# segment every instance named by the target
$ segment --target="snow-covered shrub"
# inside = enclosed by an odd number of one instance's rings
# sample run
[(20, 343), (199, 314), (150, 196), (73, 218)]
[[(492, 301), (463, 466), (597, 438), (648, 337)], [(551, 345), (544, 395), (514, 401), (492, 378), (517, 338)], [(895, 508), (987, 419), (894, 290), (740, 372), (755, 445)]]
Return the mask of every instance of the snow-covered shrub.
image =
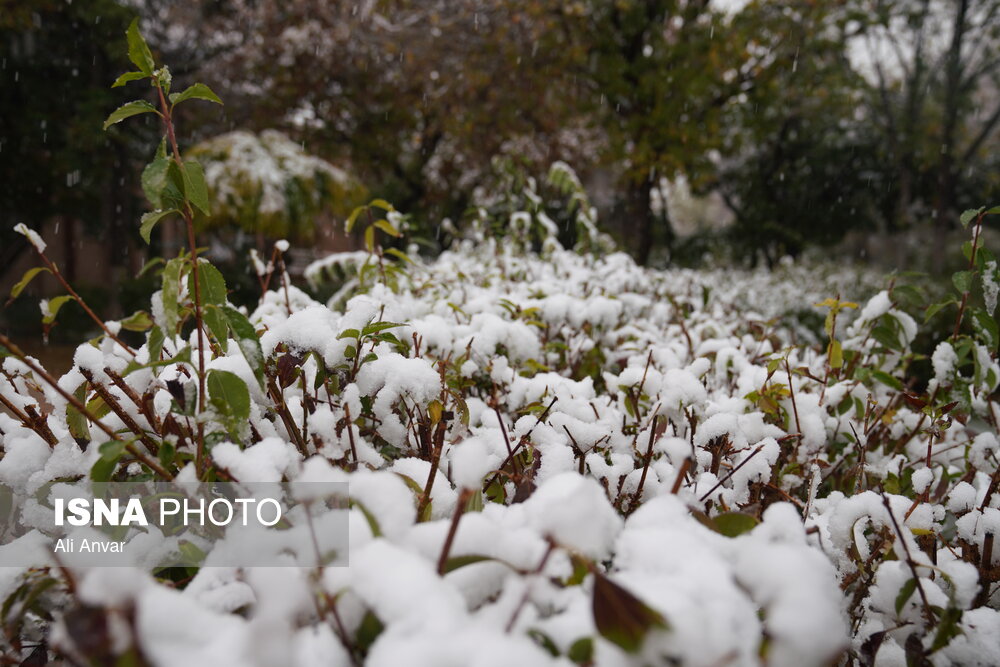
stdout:
[(326, 210), (342, 215), (366, 197), (366, 191), (358, 180), (343, 170), (317, 157), (307, 154), (300, 145), (276, 130), (266, 130), (258, 135), (245, 131), (235, 131), (206, 140), (192, 147), (187, 156), (202, 162), (211, 203), (211, 213), (202, 220), (204, 229), (240, 227), (251, 233), (261, 233), (274, 238), (293, 238), (301, 240), (312, 239), (316, 217)]
[[(74, 368), (57, 380), (7, 339), (0, 380), (0, 481), (20, 494), (37, 495), (51, 481), (73, 479), (275, 480), (348, 482), (351, 491), (349, 568), (212, 568), (159, 572), (70, 569), (51, 561), (0, 572), (5, 657), (42, 664), (52, 656), (71, 664), (372, 665), (376, 666), (657, 665), (998, 664), (1000, 503), (998, 463), (996, 335), (976, 310), (967, 324), (971, 280), (960, 279), (955, 332), (933, 355), (934, 379), (924, 391), (908, 385), (918, 323), (900, 306), (902, 290), (894, 285), (861, 304), (843, 301), (845, 275), (819, 281), (806, 267), (781, 274), (646, 270), (621, 253), (580, 254), (552, 244), (539, 256), (513, 235), (465, 237), (433, 261), (382, 254), (376, 233), (397, 235), (371, 216), (365, 228), (374, 230), (356, 279), (328, 304), (318, 303), (284, 277), (255, 304), (231, 304), (221, 274), (191, 254), (167, 261), (149, 312), (102, 325), (106, 334), (77, 348)], [(807, 308), (826, 323), (819, 338), (793, 314)], [(31, 541), (47, 528), (37, 515), (19, 514)], [(130, 346), (118, 335), (126, 328), (145, 331), (142, 345)], [(141, 73), (156, 77), (130, 29)], [(188, 191), (181, 211), (190, 226), (196, 191)], [(969, 271), (983, 270), (977, 263), (979, 211)]]

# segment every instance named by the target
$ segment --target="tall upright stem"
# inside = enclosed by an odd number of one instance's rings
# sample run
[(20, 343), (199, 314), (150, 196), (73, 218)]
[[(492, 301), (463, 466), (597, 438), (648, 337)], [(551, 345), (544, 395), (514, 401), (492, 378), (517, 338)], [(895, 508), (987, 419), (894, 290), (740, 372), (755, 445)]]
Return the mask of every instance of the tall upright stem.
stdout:
[[(198, 271), (198, 257), (191, 204), (186, 200), (182, 212), (186, 226), (188, 243), (191, 255), (191, 276), (194, 292), (194, 305), (198, 351), (198, 409), (201, 413), (205, 410), (206, 388), (206, 380), (204, 350), (205, 346), (203, 326), (202, 304)], [(161, 86), (156, 85), (162, 110), (162, 114), (174, 161), (183, 173), (184, 167), (177, 144), (170, 105), (168, 104)], [(196, 457), (196, 470), (201, 471), (204, 454), (204, 429), (199, 421)]]

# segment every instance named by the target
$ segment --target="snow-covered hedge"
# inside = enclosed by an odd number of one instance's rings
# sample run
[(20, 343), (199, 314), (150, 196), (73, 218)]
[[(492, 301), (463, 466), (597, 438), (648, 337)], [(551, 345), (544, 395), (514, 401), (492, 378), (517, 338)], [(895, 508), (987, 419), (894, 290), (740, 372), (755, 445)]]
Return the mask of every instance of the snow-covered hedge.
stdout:
[[(57, 384), (89, 407), (84, 416), (38, 373), (37, 361), (5, 357), (0, 395), (22, 418), (0, 413), (0, 481), (30, 495), (52, 480), (88, 476), (121, 480), (149, 478), (149, 460), (176, 479), (347, 481), (351, 492), (349, 568), (207, 568), (185, 575), (112, 570), (5, 569), (0, 577), (8, 656), (49, 651), (80, 663), (263, 665), (483, 666), (492, 665), (823, 665), (850, 658), (863, 664), (998, 664), (997, 533), (1000, 528), (997, 463), (995, 351), (967, 336), (941, 343), (933, 357), (934, 377), (926, 393), (912, 394), (902, 385), (918, 325), (899, 305), (896, 291), (881, 291), (860, 307), (827, 297), (865, 289), (848, 272), (821, 276), (807, 267), (785, 267), (780, 273), (647, 271), (622, 254), (594, 257), (550, 247), (542, 258), (511, 241), (483, 236), (462, 241), (435, 260), (397, 264), (390, 286), (375, 271), (340, 294), (330, 308), (284, 280), (248, 312), (228, 304), (211, 270), (200, 271), (212, 335), (203, 337), (208, 374), (245, 385), (246, 408), (214, 401), (212, 381), (204, 412), (194, 410), (198, 388), (197, 347), (183, 265), (168, 266), (145, 345), (130, 351), (110, 337), (79, 346), (75, 365)], [(107, 431), (136, 433), (129, 449), (104, 446)], [(825, 335), (808, 325), (830, 311)]]

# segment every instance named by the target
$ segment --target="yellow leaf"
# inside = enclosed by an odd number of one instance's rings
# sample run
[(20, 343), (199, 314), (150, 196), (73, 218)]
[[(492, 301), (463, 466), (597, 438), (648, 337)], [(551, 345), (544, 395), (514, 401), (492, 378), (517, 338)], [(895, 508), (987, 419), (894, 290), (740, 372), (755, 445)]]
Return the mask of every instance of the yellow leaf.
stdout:
[(443, 414), (443, 407), (440, 401), (434, 400), (428, 404), (428, 414), (431, 420), (432, 425), (439, 423)]
[(830, 343), (828, 347), (828, 356), (829, 364), (832, 369), (840, 369), (843, 365), (843, 354), (841, 345), (838, 340), (834, 339)]

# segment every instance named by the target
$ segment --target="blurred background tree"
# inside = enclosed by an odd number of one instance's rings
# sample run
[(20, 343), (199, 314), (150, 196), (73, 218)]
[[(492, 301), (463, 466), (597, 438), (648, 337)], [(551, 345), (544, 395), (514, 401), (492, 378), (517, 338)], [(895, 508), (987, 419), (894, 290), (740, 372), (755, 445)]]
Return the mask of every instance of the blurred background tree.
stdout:
[[(711, 155), (721, 147), (723, 110), (751, 81), (761, 63), (747, 50), (748, 42), (730, 33), (734, 26), (703, 0), (593, 0), (564, 5), (562, 27), (576, 58), (570, 73), (582, 81), (577, 104), (589, 117), (590, 123), (607, 138), (601, 160), (614, 169), (620, 194), (612, 211), (622, 226), (617, 230), (625, 245), (639, 261), (646, 262), (654, 243), (656, 219), (651, 204), (652, 192), (660, 178), (672, 179), (683, 173), (692, 183), (701, 184), (712, 168)], [(659, 240), (669, 245), (672, 239), (669, 223), (661, 211)]]
[(865, 80), (849, 65), (846, 47), (856, 29), (842, 3), (798, 3), (762, 2), (753, 4), (734, 18), (734, 29), (749, 39), (747, 50), (766, 53), (764, 64), (728, 108), (722, 121), (723, 147), (710, 187), (718, 190), (736, 217), (725, 238), (731, 246), (772, 266), (783, 255), (797, 256), (811, 245), (833, 245), (854, 229), (872, 229), (884, 199), (878, 137), (856, 110), (864, 104)]
[[(706, 249), (729, 261), (773, 263), (816, 247), (835, 257), (879, 250), (871, 239), (907, 238), (888, 247), (921, 247), (932, 269), (942, 264), (940, 236), (954, 229), (958, 211), (999, 199), (1000, 0), (414, 0), (254, 0), (163, 2), (156, 0), (1, 0), (0, 193), (4, 201), (0, 234), (7, 286), (24, 247), (8, 231), (18, 221), (41, 227), (70, 250), (91, 238), (106, 239), (92, 252), (113, 274), (100, 283), (114, 300), (127, 292), (125, 280), (142, 262), (134, 248), (139, 216), (136, 159), (154, 151), (161, 130), (152, 120), (103, 133), (99, 121), (122, 100), (107, 84), (127, 66), (121, 55), (124, 27), (138, 13), (154, 50), (173, 64), (177, 88), (199, 77), (219, 93), (227, 105), (192, 105), (179, 120), (187, 146), (229, 133), (279, 131), (301, 150), (347, 175), (349, 180), (409, 213), (413, 231), (432, 251), (449, 243), (448, 230), (474, 219), (473, 206), (499, 183), (543, 182), (551, 164), (560, 160), (572, 165), (601, 214), (600, 221), (640, 261), (696, 263)], [(302, 241), (336, 227), (351, 202), (347, 190), (292, 210), (286, 225), (267, 229), (277, 237), (292, 229)], [(262, 211), (221, 207), (216, 221), (253, 227)], [(498, 181), (496, 164), (513, 165), (522, 175)], [(50, 122), (53, 109), (73, 108), (72, 121)], [(69, 251), (64, 262), (85, 261)], [(885, 263), (901, 258), (879, 251)]]
[[(91, 265), (106, 267), (101, 280), (105, 288), (93, 297), (108, 305), (109, 315), (120, 311), (119, 303), (137, 228), (135, 223), (140, 213), (130, 192), (137, 180), (129, 156), (134, 154), (135, 137), (118, 131), (103, 133), (100, 126), (109, 111), (125, 101), (122, 92), (108, 87), (121, 68), (120, 55), (125, 48), (124, 31), (135, 11), (114, 0), (68, 3), (61, 0), (14, 1), (0, 0), (0, 157), (0, 270), (15, 266), (18, 259), (29, 253), (30, 246), (11, 229), (20, 221), (39, 226), (51, 220), (60, 231), (60, 248), (65, 256), (61, 269), (72, 279)], [(104, 251), (99, 257), (81, 257), (75, 250), (84, 234), (101, 238)], [(67, 307), (67, 317), (76, 311)], [(12, 276), (4, 275), (6, 285)]]
[[(859, 0), (849, 3), (848, 16), (856, 36), (853, 65), (866, 76), (866, 116), (877, 135), (884, 158), (883, 171), (890, 196), (882, 210), (884, 226), (895, 231), (906, 230), (931, 220), (937, 247), (942, 247), (941, 236), (952, 226), (958, 213), (985, 196), (995, 198), (1000, 180), (997, 132), (1000, 121), (1000, 0)], [(941, 255), (934, 257), (939, 270)]]

